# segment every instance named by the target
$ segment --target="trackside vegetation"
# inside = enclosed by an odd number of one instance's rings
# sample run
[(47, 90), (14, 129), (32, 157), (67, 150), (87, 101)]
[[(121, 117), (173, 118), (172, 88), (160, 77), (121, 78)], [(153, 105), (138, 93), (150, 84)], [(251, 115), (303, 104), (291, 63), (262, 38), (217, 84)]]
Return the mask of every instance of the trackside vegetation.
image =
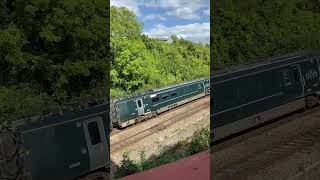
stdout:
[(210, 141), (210, 132), (209, 128), (204, 128), (195, 132), (193, 137), (189, 140), (185, 140), (180, 142), (176, 145), (172, 147), (168, 147), (160, 149), (160, 153), (156, 158), (146, 159), (145, 152), (143, 151), (140, 152), (140, 160), (137, 161), (130, 159), (130, 153), (126, 151), (123, 155), (123, 159), (120, 166), (115, 173), (115, 177), (117, 178), (125, 176), (139, 172), (149, 169), (181, 159), (192, 155), (208, 149)]

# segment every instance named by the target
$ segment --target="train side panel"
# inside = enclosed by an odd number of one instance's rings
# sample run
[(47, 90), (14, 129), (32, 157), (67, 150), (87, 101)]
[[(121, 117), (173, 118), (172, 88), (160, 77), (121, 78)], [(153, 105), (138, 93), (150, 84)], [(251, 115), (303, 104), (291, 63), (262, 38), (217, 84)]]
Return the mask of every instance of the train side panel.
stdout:
[(158, 114), (193, 100), (204, 96), (208, 94), (210, 83), (209, 79), (205, 79), (198, 81), (187, 83), (173, 87), (164, 88), (153, 92), (149, 92), (145, 94), (127, 98), (114, 102), (116, 104), (112, 110), (112, 121), (116, 124), (121, 127), (125, 127), (130, 125), (152, 117)]
[(23, 150), (25, 172), (32, 180), (55, 179), (73, 179), (102, 168), (107, 168), (110, 162), (109, 145), (109, 136), (110, 126), (108, 113), (109, 104), (89, 108), (76, 112), (71, 112), (61, 116), (60, 115), (47, 118), (43, 120), (39, 120), (35, 122), (22, 121), (22, 123), (17, 123), (16, 127), (21, 135)]
[(118, 123), (120, 124), (124, 122), (134, 118), (138, 116), (137, 106), (135, 101), (134, 99), (130, 99), (128, 100), (115, 103), (117, 104), (117, 112), (119, 115)]
[(29, 167), (30, 175), (31, 173), (34, 180), (51, 179), (69, 179), (80, 175), (84, 172), (87, 172), (90, 168), (90, 163), (84, 132), (80, 122), (72, 122), (68, 123), (64, 123), (56, 127), (46, 128), (42, 128), (37, 130), (29, 131), (23, 133), (23, 141), (27, 152), (26, 157), (27, 167)]
[(153, 103), (154, 108), (156, 109), (157, 113), (160, 113), (167, 110), (193, 100), (198, 98), (204, 96), (204, 88), (202, 82), (197, 82), (199, 83), (195, 83), (188, 85), (187, 85), (173, 89), (171, 89), (167, 91), (159, 93), (159, 100)]
[(299, 64), (274, 64), (245, 71), (242, 74), (236, 73), (227, 74), (224, 80), (221, 76), (219, 82), (213, 79), (212, 108), (213, 113), (211, 117), (211, 128), (214, 133), (214, 141), (243, 130), (274, 118), (299, 109), (305, 106), (303, 96), (304, 88), (301, 73), (301, 68)]

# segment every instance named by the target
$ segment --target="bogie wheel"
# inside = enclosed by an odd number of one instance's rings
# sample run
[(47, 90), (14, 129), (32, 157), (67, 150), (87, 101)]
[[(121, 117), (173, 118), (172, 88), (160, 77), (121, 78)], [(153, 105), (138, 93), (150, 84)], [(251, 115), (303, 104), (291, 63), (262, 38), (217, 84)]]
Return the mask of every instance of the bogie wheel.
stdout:
[(315, 96), (307, 96), (305, 100), (306, 101), (306, 105), (307, 109), (311, 108), (318, 104), (319, 101), (317, 97)]
[(96, 173), (89, 175), (81, 179), (82, 180), (110, 180), (109, 174), (105, 172), (96, 172)]

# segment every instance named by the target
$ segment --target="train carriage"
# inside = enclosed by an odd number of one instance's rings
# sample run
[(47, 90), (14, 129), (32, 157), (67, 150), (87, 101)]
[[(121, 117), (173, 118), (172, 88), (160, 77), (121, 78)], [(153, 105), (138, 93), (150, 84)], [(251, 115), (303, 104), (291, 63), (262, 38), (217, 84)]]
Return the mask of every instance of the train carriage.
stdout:
[(208, 94), (210, 85), (209, 78), (204, 78), (202, 79), (196, 80), (173, 86), (159, 89), (155, 89), (147, 92), (143, 94), (122, 99), (113, 101), (111, 105), (111, 118), (114, 125), (123, 128), (130, 125), (155, 116), (158, 114), (183, 104), (204, 96)]
[[(59, 179), (64, 180), (82, 177), (98, 171), (105, 172), (109, 167), (110, 162), (109, 147), (109, 141), (110, 121), (108, 113), (109, 104), (108, 103), (84, 109), (80, 111), (68, 112), (62, 115), (56, 115), (34, 120), (26, 119), (12, 122), (8, 125), (3, 125), (0, 128), (0, 151), (1, 155), (0, 162), (0, 177), (5, 179), (40, 180), (54, 180)], [(106, 176), (104, 173), (100, 173), (101, 177)]]
[(234, 67), (229, 70), (215, 70), (211, 79), (211, 86), (212, 90), (211, 97), (211, 132), (214, 134), (212, 140), (215, 141), (270, 120), (306, 107), (310, 107), (314, 105), (318, 102), (318, 95), (320, 92), (320, 65), (320, 53), (315, 51), (305, 52), (294, 53), (282, 56), (269, 58), (254, 64), (238, 67)]

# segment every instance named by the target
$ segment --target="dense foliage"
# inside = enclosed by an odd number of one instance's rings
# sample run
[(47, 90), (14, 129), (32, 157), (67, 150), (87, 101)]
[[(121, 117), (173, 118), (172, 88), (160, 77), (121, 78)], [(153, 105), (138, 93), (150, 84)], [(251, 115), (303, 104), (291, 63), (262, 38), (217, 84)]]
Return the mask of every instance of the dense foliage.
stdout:
[(319, 49), (320, 45), (320, 0), (248, 0), (244, 1), (232, 0), (217, 0), (212, 5), (212, 22), (211, 26), (212, 36), (211, 40), (214, 65), (225, 65), (241, 63), (259, 57), (266, 57), (278, 54), (282, 54), (299, 50), (312, 49)]
[(54, 104), (63, 104), (70, 101), (78, 101), (85, 98), (101, 98), (107, 95), (106, 89), (108, 73), (107, 64), (108, 55), (107, 44), (108, 40), (107, 27), (108, 1), (102, 0), (13, 0), (2, 0), (0, 4), (0, 116), (0, 121), (9, 118), (10, 115), (15, 115), (24, 114), (24, 117), (31, 114), (25, 112), (32, 112), (41, 113)]
[(142, 91), (153, 88), (190, 80), (209, 75), (210, 61), (210, 50), (209, 45), (198, 44), (179, 38), (172, 36), (172, 43), (165, 42), (150, 38), (142, 34), (142, 24), (138, 22), (134, 13), (123, 7), (111, 7), (111, 23), (110, 21), (112, 61), (111, 62), (111, 79), (112, 83), (111, 96), (116, 97), (134, 93), (138, 91)]

